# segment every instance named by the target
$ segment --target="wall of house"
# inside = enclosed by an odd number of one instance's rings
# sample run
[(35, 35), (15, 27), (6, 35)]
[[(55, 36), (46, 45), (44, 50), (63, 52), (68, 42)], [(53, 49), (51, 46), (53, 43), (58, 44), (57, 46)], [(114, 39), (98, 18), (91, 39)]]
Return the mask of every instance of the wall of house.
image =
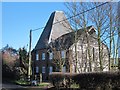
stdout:
[[(34, 50), (32, 53), (32, 59), (34, 63), (33, 64), (33, 68), (34, 66), (33, 71), (34, 76), (37, 76), (37, 79), (40, 79), (40, 75), (41, 73), (42, 77), (43, 82), (44, 80), (48, 80), (49, 76), (50, 73), (55, 72), (60, 70), (57, 70), (57, 65), (56, 67), (57, 63), (59, 63), (61, 58), (61, 60), (63, 60), (62, 57), (61, 53), (63, 50), (59, 51), (47, 52), (49, 50), (45, 49), (40, 49), (42, 50)], [(65, 56), (66, 55), (64, 59), (65, 61), (65, 62), (62, 68), (62, 72), (69, 72), (70, 71), (69, 68), (69, 61), (68, 63), (69, 52), (66, 52), (64, 49)], [(42, 58), (42, 53), (45, 53), (45, 58), (43, 61)], [(52, 56), (50, 60), (50, 53), (54, 54), (53, 55), (53, 58)], [(45, 67), (45, 71), (44, 74), (42, 68)], [(56, 62), (55, 59), (59, 60)], [(50, 69), (51, 67), (52, 69), (53, 70)]]
[[(100, 67), (99, 56), (99, 51), (98, 44), (96, 39), (91, 38), (90, 42), (89, 43), (89, 47), (86, 41), (83, 41), (83, 39), (80, 39), (77, 43), (77, 73), (84, 72), (89, 72), (90, 70), (90, 63), (91, 65), (93, 73), (95, 71), (100, 71)], [(109, 56), (107, 47), (103, 44), (101, 46), (102, 54), (101, 58), (102, 56), (102, 61), (103, 71), (108, 71), (109, 67)], [(76, 65), (75, 54), (76, 53), (75, 50), (75, 44), (74, 44), (68, 49), (72, 50), (72, 61), (73, 59), (72, 63), (73, 61), (72, 66), (74, 71), (75, 71), (74, 69)], [(89, 49), (90, 53), (89, 55), (88, 51)]]
[[(41, 73), (42, 77), (42, 80), (48, 80), (48, 78), (50, 71), (50, 67), (53, 67), (53, 64), (50, 62), (53, 61), (49, 59), (49, 54), (46, 49), (42, 49), (40, 50), (36, 50), (32, 53), (33, 55), (32, 54), (33, 66), (34, 68), (33, 69), (34, 77), (36, 74), (38, 78), (39, 77)], [(45, 56), (43, 60), (43, 58), (42, 54), (44, 53)], [(44, 68), (44, 69), (43, 70), (43, 68)]]

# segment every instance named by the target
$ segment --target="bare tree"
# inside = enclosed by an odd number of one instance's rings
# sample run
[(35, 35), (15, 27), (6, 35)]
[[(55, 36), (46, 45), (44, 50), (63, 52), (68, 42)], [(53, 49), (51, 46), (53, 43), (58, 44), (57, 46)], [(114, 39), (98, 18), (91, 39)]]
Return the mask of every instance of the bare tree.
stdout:
[[(85, 4), (81, 3), (74, 2), (72, 3), (65, 3), (65, 4), (69, 11), (70, 12), (66, 14), (69, 16), (74, 16), (71, 20), (70, 18), (70, 23), (72, 27), (74, 32), (75, 32), (74, 45), (75, 50), (74, 55), (75, 53), (74, 58), (76, 59), (72, 62), (76, 63), (74, 64), (75, 68), (75, 73), (76, 71), (80, 72), (82, 71), (82, 69), (79, 71), (79, 69), (83, 66), (81, 64), (83, 63), (79, 61), (81, 60), (78, 60), (78, 49), (77, 51), (78, 46), (77, 43), (79, 39), (78, 36), (77, 31), (81, 28), (83, 28), (84, 29), (86, 34), (84, 38), (87, 38), (87, 47), (88, 51), (87, 54), (88, 52), (89, 62), (89, 71), (92, 71), (91, 66), (91, 59), (90, 50), (89, 46), (90, 48), (88, 37), (88, 32), (87, 29), (86, 31), (88, 22), (87, 18), (87, 14), (89, 13), (82, 13), (81, 15), (77, 16), (76, 15), (82, 11), (85, 11), (87, 8)], [(78, 66), (79, 63), (80, 68), (76, 67)]]
[[(82, 2), (72, 2), (68, 3), (65, 3), (66, 7), (68, 8), (67, 15), (70, 16), (75, 16), (69, 20), (71, 21), (69, 21), (72, 26), (72, 27), (74, 31), (79, 30), (79, 28), (84, 28), (86, 33), (87, 49), (87, 51), (89, 59), (89, 68), (91, 72), (91, 62), (92, 64), (94, 58), (91, 57), (94, 55), (91, 55), (90, 48), (90, 42), (88, 38), (89, 38), (88, 33), (87, 35), (88, 31), (85, 29), (91, 22), (95, 27), (97, 32), (97, 36), (98, 50), (98, 59), (99, 65), (97, 66), (100, 66), (100, 71), (103, 71), (104, 68), (109, 67), (109, 71), (111, 66), (110, 67), (111, 62), (110, 60), (111, 58), (115, 58), (117, 55), (117, 51), (118, 47), (116, 43), (116, 25), (117, 18), (116, 9), (116, 3), (109, 3), (103, 4), (103, 2), (88, 2), (90, 3)], [(107, 47), (108, 47), (109, 52), (106, 52), (107, 54), (104, 53), (105, 51), (103, 47), (103, 43), (107, 44), (104, 46)], [(77, 56), (78, 56), (76, 48), (77, 48), (77, 45), (75, 44), (75, 54), (76, 52), (75, 58), (76, 58), (75, 60), (78, 64)], [(106, 57), (108, 57), (108, 53), (109, 55), (109, 62), (108, 59), (106, 63), (104, 63)], [(75, 43), (77, 43), (77, 38), (78, 40), (76, 33), (75, 35)], [(89, 11), (89, 9), (93, 8), (94, 6), (95, 8)], [(76, 28), (77, 26), (77, 29)]]
[[(65, 57), (66, 50), (64, 50), (64, 53), (62, 54), (63, 49), (62, 49), (62, 44), (60, 43), (60, 41), (58, 41), (59, 47), (56, 47), (57, 44), (56, 43), (55, 41), (53, 41), (49, 44), (49, 51), (48, 52), (53, 54), (53, 60), (52, 60), (52, 64), (55, 66), (55, 71), (62, 72), (64, 66), (66, 66), (66, 57)], [(62, 39), (62, 38), (59, 38)], [(64, 56), (63, 56), (64, 55)]]

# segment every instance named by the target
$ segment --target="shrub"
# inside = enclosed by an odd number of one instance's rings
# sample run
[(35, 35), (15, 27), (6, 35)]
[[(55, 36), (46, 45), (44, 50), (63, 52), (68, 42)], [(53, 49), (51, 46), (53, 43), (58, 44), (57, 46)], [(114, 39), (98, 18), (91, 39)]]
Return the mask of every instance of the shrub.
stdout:
[(55, 72), (51, 74), (50, 73), (49, 78), (50, 82), (57, 88), (63, 87), (67, 88), (70, 87), (71, 83), (72, 85), (72, 75), (74, 74), (66, 73), (59, 72)]
[(86, 73), (76, 74), (73, 78), (74, 82), (75, 82), (82, 88), (92, 88), (99, 87), (104, 88), (109, 87), (113, 88), (116, 87), (120, 87), (120, 72), (92, 72), (90, 73)]
[(86, 89), (93, 88), (91, 89), (98, 88), (98, 87), (102, 89), (108, 90), (112, 88), (119, 88), (120, 86), (120, 72), (118, 71), (114, 72), (91, 72), (87, 73), (73, 74), (69, 73), (55, 72), (49, 75), (51, 76), (49, 78), (51, 83), (57, 88), (63, 87), (68, 88), (72, 85), (77, 84), (75, 85), (79, 85), (79, 88), (84, 89)]

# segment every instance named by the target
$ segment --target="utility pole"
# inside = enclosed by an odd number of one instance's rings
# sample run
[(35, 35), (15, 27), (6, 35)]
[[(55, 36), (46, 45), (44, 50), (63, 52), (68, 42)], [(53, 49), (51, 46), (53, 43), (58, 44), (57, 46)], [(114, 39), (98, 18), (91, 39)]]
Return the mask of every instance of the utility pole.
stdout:
[(118, 68), (120, 72), (120, 11), (119, 13), (120, 9), (120, 0), (118, 3)]
[(29, 43), (29, 61), (28, 74), (28, 81), (29, 81), (32, 79), (30, 78), (31, 74), (31, 47), (32, 35), (32, 30), (30, 30), (30, 33), (29, 40), (30, 38)]

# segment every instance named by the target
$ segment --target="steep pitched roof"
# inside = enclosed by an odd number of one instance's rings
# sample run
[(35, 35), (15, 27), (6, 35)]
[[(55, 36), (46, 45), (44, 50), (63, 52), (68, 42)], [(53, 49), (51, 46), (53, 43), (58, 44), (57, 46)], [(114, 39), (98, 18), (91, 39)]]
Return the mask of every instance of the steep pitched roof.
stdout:
[[(64, 50), (69, 48), (69, 47), (75, 43), (75, 32), (71, 32), (66, 34), (65, 34), (60, 37), (59, 37), (52, 43), (50, 43), (50, 47), (56, 48), (58, 50), (64, 49)], [(87, 40), (86, 35), (85, 28), (81, 28), (83, 29), (79, 29), (77, 32), (77, 40), (80, 40), (84, 42), (82, 43), (86, 43), (86, 38)], [(90, 41), (94, 39), (96, 40), (97, 38), (95, 28), (93, 26), (89, 26), (87, 27), (86, 28), (86, 29), (89, 34), (89, 39)]]
[[(65, 20), (65, 22), (64, 19), (66, 19), (66, 18), (63, 12), (61, 11), (56, 11), (52, 13), (43, 31), (35, 47), (35, 51), (37, 49), (41, 49), (46, 48), (49, 43), (53, 40), (54, 40), (63, 35), (72, 31), (70, 28), (71, 28), (68, 22), (68, 21)], [(64, 21), (60, 22), (58, 21), (61, 21), (62, 20)]]

